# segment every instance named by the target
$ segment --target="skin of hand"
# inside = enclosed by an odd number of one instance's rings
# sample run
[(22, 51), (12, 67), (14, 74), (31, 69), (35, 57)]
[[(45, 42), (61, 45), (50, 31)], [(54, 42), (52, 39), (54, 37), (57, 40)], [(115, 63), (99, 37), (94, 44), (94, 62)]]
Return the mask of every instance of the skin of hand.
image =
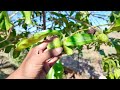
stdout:
[(55, 63), (58, 59), (62, 52), (63, 48), (61, 47), (55, 49), (47, 50), (46, 48), (49, 42), (53, 41), (51, 40), (47, 40), (45, 41), (41, 44), (31, 49), (28, 53), (26, 57), (18, 69), (5, 79), (45, 79), (46, 75), (50, 69)]

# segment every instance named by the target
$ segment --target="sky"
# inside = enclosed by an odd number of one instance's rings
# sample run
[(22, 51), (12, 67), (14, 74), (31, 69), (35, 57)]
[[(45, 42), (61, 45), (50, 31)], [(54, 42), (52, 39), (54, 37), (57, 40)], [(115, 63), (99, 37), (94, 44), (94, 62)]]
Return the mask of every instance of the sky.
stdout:
[[(106, 24), (108, 23), (104, 20), (96, 17), (97, 16), (92, 16), (92, 14), (89, 18), (89, 19), (93, 26), (101, 25)], [(88, 11), (91, 12), (93, 14), (99, 14), (104, 16), (103, 17), (103, 18), (108, 19), (108, 17), (103, 15), (107, 15), (110, 15), (111, 11)], [(18, 31), (15, 32), (20, 33), (24, 31), (25, 31), (21, 26), (18, 26), (14, 28)], [(21, 13), (19, 13), (12, 18), (10, 19), (12, 20), (16, 20), (22, 17)], [(31, 32), (35, 31), (37, 28), (32, 26), (32, 28), (28, 30), (30, 30), (30, 32)], [(101, 26), (100, 28), (103, 30), (109, 26)], [(47, 27), (51, 26), (51, 22), (47, 23), (46, 24)], [(36, 20), (36, 21), (40, 23), (39, 17), (34, 19)], [(9, 15), (11, 13), (9, 10)]]
[[(108, 24), (108, 22), (105, 22), (107, 21), (93, 16), (90, 16), (89, 20), (92, 22), (93, 26), (101, 25), (106, 24)], [(103, 16), (103, 17), (108, 20), (108, 17), (107, 16), (109, 16), (111, 12), (112, 11), (90, 11), (96, 14), (104, 15), (108, 15), (106, 16)], [(101, 28), (102, 30), (108, 27), (109, 26), (101, 26)]]

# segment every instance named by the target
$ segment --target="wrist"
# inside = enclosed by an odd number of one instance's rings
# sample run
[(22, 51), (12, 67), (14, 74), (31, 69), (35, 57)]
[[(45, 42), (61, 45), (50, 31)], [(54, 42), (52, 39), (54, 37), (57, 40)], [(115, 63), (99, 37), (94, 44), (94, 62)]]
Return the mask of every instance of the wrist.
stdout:
[(33, 79), (33, 78), (25, 76), (23, 70), (20, 68), (19, 68), (9, 76), (5, 79)]

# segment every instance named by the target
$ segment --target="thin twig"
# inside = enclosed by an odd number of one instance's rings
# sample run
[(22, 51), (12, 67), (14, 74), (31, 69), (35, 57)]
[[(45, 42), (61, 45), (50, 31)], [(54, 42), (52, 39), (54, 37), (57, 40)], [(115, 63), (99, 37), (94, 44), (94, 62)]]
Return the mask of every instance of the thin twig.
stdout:
[(85, 25), (89, 27), (92, 26), (83, 21), (78, 20), (68, 14), (66, 10), (66, 13), (69, 18), (81, 23), (85, 24)]
[(90, 14), (90, 15), (94, 15), (103, 16), (109, 16), (107, 17), (111, 16), (109, 15), (97, 14), (93, 13), (95, 14), (91, 13)]
[(11, 18), (16, 15), (19, 11), (17, 11), (10, 16), (8, 17)]
[(95, 27), (103, 26), (110, 25), (114, 25), (112, 24), (101, 24), (103, 25), (92, 26)]
[(73, 33), (69, 36), (66, 38), (66, 39), (70, 37), (79, 32), (86, 30), (88, 30), (88, 28), (86, 29), (80, 29), (77, 31)]
[(6, 38), (5, 40), (4, 38), (4, 40), (0, 42), (1, 43), (7, 40), (9, 37), (12, 30), (12, 28), (10, 28), (8, 32), (8, 34)]
[(106, 19), (102, 17), (93, 15), (94, 14), (90, 14), (93, 16), (104, 20), (108, 22), (109, 20)]
[(71, 16), (68, 17), (76, 21), (84, 24), (89, 27), (92, 26), (90, 25), (85, 22), (78, 20)]

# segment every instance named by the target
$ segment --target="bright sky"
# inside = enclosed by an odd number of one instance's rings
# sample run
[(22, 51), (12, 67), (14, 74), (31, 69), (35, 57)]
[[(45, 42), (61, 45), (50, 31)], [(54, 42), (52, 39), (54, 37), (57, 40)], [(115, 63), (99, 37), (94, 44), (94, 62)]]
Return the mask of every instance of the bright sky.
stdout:
[[(95, 16), (93, 17), (93, 16), (90, 16), (90, 18), (89, 19), (92, 23), (93, 24), (93, 27), (95, 25), (96, 27), (98, 25), (108, 24), (106, 21), (107, 21), (96, 17)], [(96, 14), (100, 14), (100, 15), (103, 15), (103, 18), (108, 20), (108, 17), (106, 17), (110, 15), (111, 11), (90, 11)], [(101, 29), (104, 29), (107, 28), (108, 26), (101, 26)], [(104, 15), (106, 15), (104, 16)]]
[[(94, 16), (90, 16), (89, 19), (90, 21), (93, 25), (94, 26), (106, 24), (108, 23), (104, 20), (102, 19), (100, 19)], [(94, 14), (99, 14), (104, 16), (103, 17), (103, 18), (108, 19), (108, 17), (103, 15), (107, 15), (110, 15), (111, 11), (89, 11), (92, 12)], [(16, 15), (12, 18), (12, 20), (16, 20), (22, 17), (22, 15), (20, 13)], [(23, 32), (21, 31), (26, 31), (20, 26), (18, 26), (16, 27), (17, 33)], [(32, 27), (30, 30), (31, 32), (37, 29), (36, 27)], [(105, 27), (107, 28), (107, 26), (102, 26), (100, 27), (102, 30), (106, 28)], [(39, 17), (34, 19), (36, 20), (36, 21), (40, 23)], [(51, 22), (45, 24), (49, 27), (51, 24)], [(9, 11), (9, 13), (10, 13), (10, 12)]]

